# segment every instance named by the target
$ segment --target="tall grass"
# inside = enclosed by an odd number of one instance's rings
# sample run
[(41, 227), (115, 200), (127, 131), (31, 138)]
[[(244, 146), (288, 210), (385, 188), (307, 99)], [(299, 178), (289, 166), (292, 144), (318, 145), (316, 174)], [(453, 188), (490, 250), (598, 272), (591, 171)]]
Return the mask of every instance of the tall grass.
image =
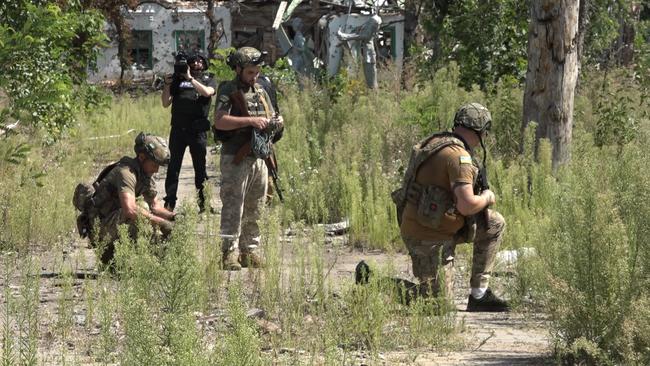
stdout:
[[(577, 100), (572, 162), (555, 173), (551, 171), (549, 143), (542, 143), (536, 160), (532, 153), (534, 130), (519, 131), (521, 89), (504, 81), (493, 96), (457, 88), (458, 70), (454, 65), (438, 72), (430, 85), (408, 93), (392, 87), (370, 92), (352, 82), (338, 84), (327, 90), (306, 84), (302, 92), (288, 86), (281, 99), (287, 130), (277, 149), (286, 203), (266, 209), (262, 223), (262, 246), (268, 265), (263, 269), (234, 275), (219, 270), (218, 218), (209, 214), (200, 219), (187, 207), (169, 242), (152, 241), (151, 227), (144, 225), (136, 241), (124, 236), (118, 245), (114, 272), (105, 271), (94, 286), (84, 286), (84, 296), (77, 297), (70, 274), (62, 278), (58, 329), (53, 336), (62, 341), (79, 330), (72, 320), (74, 303), (85, 300), (87, 314), (85, 329), (98, 329), (89, 351), (101, 363), (178, 365), (299, 363), (350, 364), (358, 352), (368, 352), (372, 362), (380, 363), (379, 353), (398, 349), (437, 350), (452, 347), (456, 325), (452, 315), (440, 316), (434, 302), (418, 302), (407, 308), (397, 303), (382, 282), (360, 288), (350, 280), (332, 284), (329, 266), (339, 248), (326, 244), (325, 231), (314, 224), (349, 220), (349, 241), (356, 247), (402, 250), (390, 192), (398, 186), (412, 145), (431, 132), (449, 127), (457, 106), (474, 100), (484, 103), (493, 111), (494, 133), (488, 142), (490, 182), (499, 199), (495, 207), (509, 223), (502, 247), (507, 249), (534, 248), (537, 255), (519, 259), (507, 290), (514, 303), (548, 311), (558, 356), (575, 362), (649, 364), (650, 330), (647, 293), (650, 289), (650, 250), (646, 242), (649, 235), (650, 199), (646, 149), (647, 107), (598, 109), (600, 95), (587, 86)], [(133, 129), (167, 135), (170, 113), (159, 106), (158, 95), (137, 99), (117, 99), (107, 112), (85, 116), (80, 127), (54, 146), (41, 146), (22, 136), (9, 137), (7, 147), (30, 143), (32, 151), (17, 164), (0, 160), (0, 247), (17, 251), (16, 258), (5, 256), (4, 284), (20, 279), (21, 294), (4, 287), (2, 314), (2, 364), (35, 363), (34, 340), (43, 335), (36, 324), (39, 283), (32, 263), (14, 276), (13, 269), (38, 248), (57, 248), (74, 234), (74, 210), (69, 202), (76, 182), (90, 180), (106, 162), (132, 153)], [(602, 131), (610, 131), (631, 118), (639, 128), (633, 138), (602, 139)], [(263, 309), (263, 320), (280, 326), (280, 332), (267, 332), (245, 314), (252, 307)], [(209, 311), (217, 320), (213, 329), (197, 325), (197, 316)], [(631, 94), (621, 101), (640, 101), (634, 88), (616, 88)], [(379, 274), (396, 273), (390, 264), (376, 266)], [(0, 156), (12, 156), (12, 149), (3, 147)], [(525, 154), (517, 154), (522, 140)], [(289, 227), (293, 236), (283, 237)], [(595, 128), (602, 129), (597, 141)]]

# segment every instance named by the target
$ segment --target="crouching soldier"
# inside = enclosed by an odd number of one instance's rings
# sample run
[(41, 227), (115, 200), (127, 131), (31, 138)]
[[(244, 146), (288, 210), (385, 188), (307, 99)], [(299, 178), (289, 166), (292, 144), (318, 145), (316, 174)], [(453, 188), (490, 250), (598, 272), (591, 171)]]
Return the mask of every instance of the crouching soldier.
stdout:
[(482, 104), (472, 103), (460, 107), (455, 116), (453, 131), (434, 134), (414, 145), (410, 161), (400, 190), (395, 191), (393, 197), (398, 207), (401, 234), (412, 260), (413, 273), (420, 281), (418, 294), (426, 296), (437, 296), (443, 285), (448, 295), (452, 292), (451, 270), (453, 263), (453, 248), (460, 243), (473, 243), (472, 271), (470, 281), (471, 293), (468, 299), (467, 311), (497, 312), (510, 310), (508, 303), (496, 296), (487, 285), (505, 226), (505, 220), (499, 213), (489, 208), (496, 201), (494, 193), (488, 188), (485, 170), (485, 155), (482, 169), (472, 155), (473, 149), (479, 145), (483, 146), (483, 141), (491, 125), (491, 114)]
[[(135, 157), (123, 157), (117, 162), (106, 167), (92, 185), (80, 184), (75, 191), (74, 203), (76, 207), (82, 211), (78, 225), (82, 237), (89, 236), (93, 247), (106, 242), (106, 248), (101, 255), (101, 262), (109, 265), (114, 256), (115, 242), (119, 237), (118, 227), (123, 224), (127, 224), (129, 228), (129, 235), (134, 238), (137, 234), (137, 218), (141, 216), (160, 229), (164, 235), (169, 235), (172, 229), (175, 213), (166, 210), (157, 198), (156, 184), (153, 175), (158, 172), (160, 166), (168, 165), (170, 153), (166, 141), (162, 138), (141, 132), (135, 139)], [(136, 198), (142, 196), (148, 206), (148, 210), (136, 203)], [(93, 223), (99, 223), (99, 233), (92, 232)]]

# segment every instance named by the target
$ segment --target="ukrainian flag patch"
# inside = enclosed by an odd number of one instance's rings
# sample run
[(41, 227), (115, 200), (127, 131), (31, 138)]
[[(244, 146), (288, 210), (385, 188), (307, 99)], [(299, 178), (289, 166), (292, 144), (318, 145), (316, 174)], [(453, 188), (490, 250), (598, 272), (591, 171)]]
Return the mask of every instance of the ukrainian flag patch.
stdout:
[(472, 160), (471, 157), (467, 156), (460, 156), (460, 164), (472, 164)]

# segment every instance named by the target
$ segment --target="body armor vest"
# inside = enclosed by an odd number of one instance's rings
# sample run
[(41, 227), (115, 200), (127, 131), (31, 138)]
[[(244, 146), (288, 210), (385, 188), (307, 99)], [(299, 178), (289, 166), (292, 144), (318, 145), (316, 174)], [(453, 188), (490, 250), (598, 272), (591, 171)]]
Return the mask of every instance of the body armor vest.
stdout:
[(435, 227), (446, 210), (453, 205), (453, 200), (450, 193), (446, 190), (434, 185), (428, 186), (423, 186), (415, 181), (417, 173), (419, 168), (424, 162), (444, 148), (453, 145), (457, 145), (464, 149), (469, 150), (466, 145), (458, 136), (448, 132), (445, 132), (432, 135), (422, 140), (412, 147), (409, 163), (400, 188), (392, 192), (391, 196), (397, 207), (397, 212), (398, 224), (401, 225), (402, 213), (408, 201), (417, 206), (418, 215), (424, 217), (426, 221), (431, 221), (428, 226)]

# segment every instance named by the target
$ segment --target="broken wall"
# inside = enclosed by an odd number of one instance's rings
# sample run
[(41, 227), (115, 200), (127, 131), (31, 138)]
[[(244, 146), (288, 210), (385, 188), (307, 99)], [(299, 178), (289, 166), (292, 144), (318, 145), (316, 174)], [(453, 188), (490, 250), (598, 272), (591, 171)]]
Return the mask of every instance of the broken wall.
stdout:
[[(135, 11), (129, 11), (126, 21), (130, 24), (134, 37), (131, 48), (135, 52), (132, 54), (133, 62), (130, 70), (125, 70), (125, 76), (136, 79), (151, 77), (153, 73), (173, 73), (174, 54), (183, 46), (200, 44), (204, 53), (209, 42), (210, 24), (205, 13), (205, 7), (190, 5), (169, 9), (154, 3), (148, 3), (139, 6)], [(113, 41), (110, 46), (104, 49), (97, 60), (97, 72), (90, 72), (89, 81), (94, 82), (119, 79), (121, 71), (118, 54), (117, 42)], [(231, 15), (229, 9), (223, 6), (216, 6), (214, 10), (216, 18), (220, 20), (219, 30), (223, 33), (218, 45), (219, 48), (229, 47), (231, 43)], [(150, 51), (146, 54), (147, 46)]]

